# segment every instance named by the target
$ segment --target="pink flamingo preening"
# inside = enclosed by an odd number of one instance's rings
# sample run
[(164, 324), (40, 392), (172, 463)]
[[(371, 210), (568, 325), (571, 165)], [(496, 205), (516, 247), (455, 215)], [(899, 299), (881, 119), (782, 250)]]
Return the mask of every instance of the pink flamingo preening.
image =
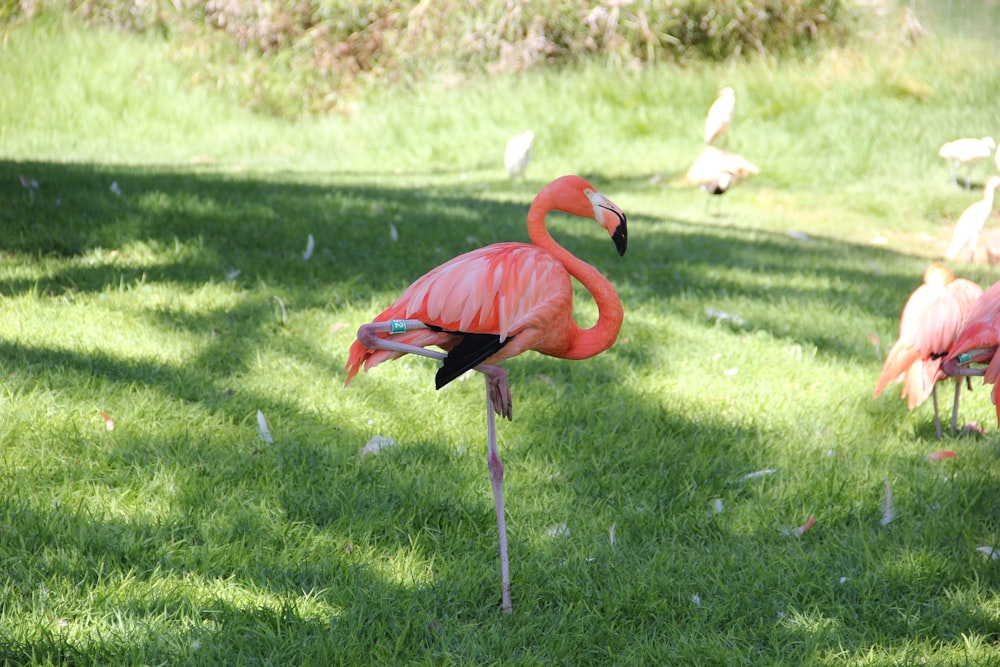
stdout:
[[(472, 368), (485, 374), (487, 402), (488, 464), (497, 514), (502, 586), (502, 609), (505, 614), (512, 610), (502, 483), (504, 468), (497, 451), (494, 413), (512, 419), (512, 401), (506, 371), (496, 364), (528, 350), (563, 359), (586, 359), (605, 351), (616, 341), (623, 319), (623, 309), (614, 287), (596, 268), (579, 259), (556, 243), (546, 228), (545, 219), (550, 210), (596, 220), (610, 234), (620, 256), (625, 254), (627, 243), (626, 217), (621, 209), (579, 176), (562, 176), (544, 187), (533, 200), (526, 219), (530, 243), (499, 243), (466, 253), (438, 266), (414, 282), (388, 309), (360, 328), (346, 364), (347, 384), (363, 366), (366, 371), (379, 363), (411, 353), (443, 361), (435, 377), (438, 389)], [(592, 294), (599, 310), (597, 322), (587, 330), (580, 327), (573, 320), (573, 277)], [(441, 348), (444, 352), (424, 349), (429, 346)]]
[[(929, 396), (933, 397), (936, 436), (942, 438), (935, 383), (946, 376), (939, 368), (982, 292), (982, 287), (971, 281), (955, 277), (952, 271), (942, 264), (934, 263), (925, 270), (923, 283), (909, 297), (902, 311), (899, 337), (887, 355), (873, 395), (876, 399), (890, 382), (899, 381), (903, 383), (901, 397), (907, 398), (909, 410), (922, 404)], [(952, 414), (952, 432), (956, 429), (958, 404), (961, 381), (957, 378)]]
[(983, 376), (985, 382), (994, 384), (991, 396), (996, 408), (999, 426), (1000, 424), (1000, 382), (1000, 355), (996, 354), (1000, 341), (1000, 282), (997, 282), (983, 293), (977, 301), (965, 324), (952, 345), (942, 365), (943, 372), (958, 379), (970, 376)]

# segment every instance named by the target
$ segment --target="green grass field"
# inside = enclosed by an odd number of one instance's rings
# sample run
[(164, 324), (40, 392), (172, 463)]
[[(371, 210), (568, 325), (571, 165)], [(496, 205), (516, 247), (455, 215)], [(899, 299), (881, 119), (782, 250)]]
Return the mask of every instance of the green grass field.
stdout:
[[(977, 548), (1000, 545), (1000, 440), (987, 387), (966, 394), (960, 415), (988, 432), (936, 440), (929, 404), (909, 413), (893, 387), (878, 401), (871, 398), (884, 353), (896, 338), (899, 313), (927, 263), (944, 253), (955, 217), (981, 193), (955, 189), (937, 147), (955, 137), (1000, 134), (1000, 72), (995, 45), (930, 38), (911, 49), (889, 32), (873, 34), (863, 46), (797, 62), (729, 64), (625, 73), (602, 67), (454, 81), (445, 77), (363, 98), (351, 115), (290, 122), (253, 115), (175, 70), (164, 41), (86, 30), (45, 17), (7, 32), (0, 44), (0, 560), (0, 656), (6, 664), (251, 664), (1000, 665), (1000, 566)], [(496, 530), (487, 473), (482, 381), (475, 377), (433, 390), (433, 362), (405, 357), (343, 386), (343, 365), (354, 334), (417, 276), (458, 253), (500, 240), (526, 240), (523, 217), (536, 190), (563, 172), (583, 174), (629, 214), (629, 251), (619, 259), (604, 231), (561, 215), (549, 219), (553, 235), (615, 283), (627, 311), (619, 343), (598, 358), (572, 363), (531, 354), (509, 361), (515, 420), (501, 424), (515, 613), (500, 615)], [(704, 193), (676, 183), (699, 150), (703, 115), (722, 84), (737, 89), (737, 117), (726, 144), (760, 165), (762, 172), (707, 207)], [(537, 136), (525, 183), (507, 181), (500, 160), (507, 137), (530, 127)], [(956, 272), (987, 287), (1000, 277), (994, 267), (956, 264)], [(362, 458), (360, 451), (377, 434), (399, 445)], [(593, 321), (597, 310), (581, 291), (577, 306), (581, 323)], [(274, 443), (260, 438), (257, 411), (266, 417)], [(884, 524), (886, 487), (891, 490), (895, 518)], [(972, 174), (980, 186), (994, 166), (980, 163)], [(957, 451), (956, 459), (927, 461), (939, 448)]]

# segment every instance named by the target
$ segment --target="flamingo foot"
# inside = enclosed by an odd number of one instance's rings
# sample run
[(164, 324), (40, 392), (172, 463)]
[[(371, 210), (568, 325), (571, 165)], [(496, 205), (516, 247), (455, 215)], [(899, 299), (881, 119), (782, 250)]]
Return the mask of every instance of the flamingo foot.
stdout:
[(483, 373), (486, 379), (488, 400), (494, 412), (508, 420), (512, 420), (512, 398), (509, 386), (507, 371), (501, 367), (487, 364), (477, 365), (476, 370)]

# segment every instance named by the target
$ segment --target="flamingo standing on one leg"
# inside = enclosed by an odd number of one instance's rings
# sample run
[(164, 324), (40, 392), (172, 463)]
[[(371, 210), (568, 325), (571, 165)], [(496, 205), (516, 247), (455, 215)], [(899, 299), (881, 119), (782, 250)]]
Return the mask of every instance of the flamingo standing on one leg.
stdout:
[[(528, 210), (527, 225), (531, 243), (498, 243), (456, 257), (419, 278), (391, 306), (359, 330), (346, 365), (348, 383), (361, 368), (367, 369), (410, 352), (444, 361), (436, 376), (437, 389), (472, 368), (486, 375), (487, 395), (488, 466), (493, 488), (498, 527), (502, 584), (502, 612), (512, 612), (502, 488), (503, 468), (496, 445), (494, 412), (511, 420), (512, 406), (506, 371), (496, 364), (530, 349), (556, 358), (587, 359), (609, 348), (617, 338), (623, 318), (623, 308), (612, 284), (595, 268), (572, 255), (554, 241), (544, 225), (547, 213), (554, 210), (595, 220), (610, 233), (620, 256), (625, 254), (627, 242), (626, 217), (621, 209), (579, 176), (563, 176), (540, 190)], [(573, 295), (571, 277), (577, 279), (593, 296), (600, 312), (593, 328), (581, 329), (572, 318)], [(432, 345), (444, 349), (448, 354), (423, 348)]]
[[(965, 324), (952, 345), (942, 365), (942, 372), (959, 380), (963, 377), (983, 376), (984, 382), (994, 384), (991, 396), (993, 402), (997, 407), (998, 425), (1000, 425), (1000, 384), (996, 381), (1000, 375), (1000, 355), (995, 355), (1000, 342), (1000, 282), (997, 282), (983, 293), (976, 303)], [(970, 367), (969, 364), (987, 364), (986, 366)]]
[[(903, 383), (901, 397), (906, 398), (910, 411), (922, 404), (929, 395), (933, 397), (936, 433), (940, 440), (941, 431), (936, 392), (936, 381), (945, 377), (940, 371), (943, 357), (953, 343), (977, 300), (983, 292), (979, 285), (964, 279), (956, 279), (952, 271), (942, 264), (935, 263), (926, 268), (923, 284), (914, 291), (906, 302), (901, 316), (899, 337), (888, 353), (874, 393), (876, 399), (890, 382), (899, 381)], [(952, 413), (952, 433), (956, 429), (958, 404), (961, 381), (958, 377)]]

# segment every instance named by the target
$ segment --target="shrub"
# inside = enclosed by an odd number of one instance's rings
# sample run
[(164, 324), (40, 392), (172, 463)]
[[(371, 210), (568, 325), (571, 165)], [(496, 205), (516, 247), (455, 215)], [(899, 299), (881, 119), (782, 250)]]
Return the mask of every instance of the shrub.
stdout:
[(360, 81), (423, 77), (431, 68), (498, 72), (557, 66), (599, 57), (617, 65), (638, 66), (649, 63), (724, 59), (748, 55), (787, 55), (810, 49), (823, 40), (842, 40), (846, 35), (847, 12), (841, 0), (519, 0), (425, 1), (411, 0), (326, 0), (310, 2), (302, 0), (172, 0), (57, 0), (14, 3), (0, 0), (9, 15), (31, 13), (40, 5), (73, 13), (83, 20), (137, 33), (157, 29), (180, 39), (176, 54), (195, 80), (236, 88), (252, 107), (283, 116), (337, 109)]

